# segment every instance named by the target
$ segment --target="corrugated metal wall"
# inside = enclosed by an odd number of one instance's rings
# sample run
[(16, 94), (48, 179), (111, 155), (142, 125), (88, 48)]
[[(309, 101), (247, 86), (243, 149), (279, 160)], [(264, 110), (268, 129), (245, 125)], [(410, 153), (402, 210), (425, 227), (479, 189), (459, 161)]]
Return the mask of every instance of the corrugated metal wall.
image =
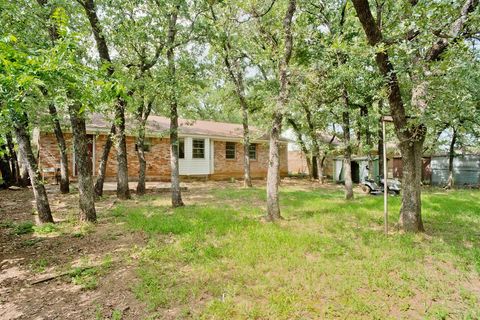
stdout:
[[(356, 162), (358, 163), (358, 176), (357, 178), (359, 182), (363, 182), (367, 177), (368, 179), (369, 170), (367, 170), (368, 163), (368, 159), (358, 159), (353, 158), (351, 163)], [(338, 159), (338, 158), (334, 160), (334, 175), (333, 177), (335, 182), (343, 182), (344, 180), (343, 159)], [(373, 176), (375, 180), (379, 174), (379, 164), (378, 159), (373, 159)], [(354, 173), (352, 170), (352, 176)], [(351, 177), (355, 180), (355, 177)]]
[[(461, 186), (470, 185), (480, 185), (480, 155), (465, 155), (463, 156), (456, 156), (453, 163), (454, 181), (455, 185)], [(448, 180), (448, 164), (449, 160), (448, 156), (432, 156), (431, 160), (432, 182), (433, 185), (445, 185)]]

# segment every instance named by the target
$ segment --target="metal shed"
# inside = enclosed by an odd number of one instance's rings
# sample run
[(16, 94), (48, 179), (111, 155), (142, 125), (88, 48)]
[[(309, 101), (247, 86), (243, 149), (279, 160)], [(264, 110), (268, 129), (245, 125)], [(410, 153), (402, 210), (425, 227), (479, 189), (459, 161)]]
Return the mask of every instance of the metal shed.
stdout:
[[(376, 157), (372, 160), (373, 162), (373, 168), (368, 168), (369, 161), (368, 157), (353, 157), (352, 160), (352, 179), (354, 183), (360, 183), (364, 181), (368, 177), (369, 173), (369, 169), (373, 169), (373, 177), (377, 177), (379, 173), (378, 162), (378, 157)], [(334, 181), (338, 183), (344, 181), (344, 174), (343, 157), (339, 157), (334, 159)]]
[[(453, 165), (454, 184), (458, 186), (476, 186), (480, 185), (480, 155), (459, 155), (454, 158)], [(444, 185), (447, 183), (449, 174), (448, 170), (449, 158), (448, 156), (432, 156), (431, 160), (432, 180), (432, 185)]]

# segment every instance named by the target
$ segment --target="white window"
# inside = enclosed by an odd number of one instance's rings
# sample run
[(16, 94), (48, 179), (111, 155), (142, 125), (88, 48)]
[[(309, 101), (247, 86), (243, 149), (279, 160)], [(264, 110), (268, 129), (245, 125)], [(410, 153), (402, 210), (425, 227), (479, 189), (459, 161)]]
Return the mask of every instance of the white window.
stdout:
[(195, 159), (204, 159), (205, 157), (205, 140), (203, 139), (193, 139), (192, 148), (192, 158)]

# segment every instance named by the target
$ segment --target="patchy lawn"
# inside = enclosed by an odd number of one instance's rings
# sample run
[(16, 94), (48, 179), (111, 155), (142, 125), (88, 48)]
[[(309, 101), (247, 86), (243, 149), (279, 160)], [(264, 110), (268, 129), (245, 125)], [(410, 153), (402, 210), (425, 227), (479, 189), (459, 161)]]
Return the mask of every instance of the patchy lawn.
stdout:
[[(194, 184), (184, 196), (188, 206), (173, 210), (169, 208), (169, 196), (165, 194), (150, 194), (141, 198), (112, 205), (112, 199), (102, 199), (99, 224), (80, 236), (74, 236), (66, 221), (46, 229), (45, 234), (56, 234), (57, 242), (69, 241), (72, 248), (81, 248), (87, 239), (91, 246), (82, 249), (83, 266), (95, 265), (93, 269), (81, 269), (82, 263), (73, 268), (74, 255), (64, 257), (60, 251), (56, 253), (59, 261), (55, 268), (65, 270), (67, 264), (73, 270), (64, 277), (40, 284), (47, 291), (54, 285), (75, 288), (84, 295), (83, 318), (148, 319), (304, 319), (328, 318), (404, 319), (480, 319), (480, 190), (445, 191), (437, 189), (425, 190), (423, 199), (426, 234), (399, 234), (394, 228), (388, 237), (383, 234), (383, 197), (358, 195), (353, 202), (344, 202), (341, 186), (319, 187), (312, 183), (286, 181), (281, 189), (282, 213), (286, 219), (276, 224), (263, 222), (265, 195), (264, 188), (243, 189), (237, 184), (222, 183)], [(47, 269), (52, 267), (48, 255), (43, 262), (37, 248), (35, 257), (23, 257), (30, 269), (18, 268), (28, 280), (32, 273), (48, 274)], [(390, 197), (391, 221), (397, 222), (400, 198)], [(8, 299), (2, 303), (16, 303), (20, 310), (36, 297), (30, 295), (28, 301), (21, 301), (22, 295), (18, 293), (15, 300)], [(34, 242), (42, 231), (35, 229), (33, 233), (11, 236)], [(22, 229), (16, 222), (2, 228), (3, 233)], [(26, 280), (15, 285), (26, 287), (27, 294), (36, 285), (26, 285)], [(16, 292), (10, 288), (0, 278), (0, 286)], [(125, 298), (122, 303), (115, 302), (119, 295)], [(49, 315), (40, 309), (36, 309), (39, 314)], [(73, 313), (77, 319), (82, 319), (81, 314)]]
[[(278, 224), (263, 223), (265, 193), (263, 189), (251, 189), (226, 188), (211, 190), (209, 201), (174, 210), (154, 204), (151, 197), (146, 197), (136, 206), (119, 206), (112, 212), (131, 229), (144, 231), (149, 237), (149, 243), (141, 252), (141, 261), (138, 273), (140, 281), (132, 288), (139, 299), (146, 302), (153, 314), (160, 318), (168, 314), (173, 318), (248, 319), (377, 318), (455, 318), (476, 319), (480, 317), (480, 283), (478, 276), (480, 269), (480, 191), (442, 192), (438, 190), (426, 192), (424, 199), (424, 211), (427, 233), (419, 235), (393, 233), (386, 238), (382, 232), (382, 197), (360, 196), (350, 204), (342, 200), (342, 190), (315, 189), (305, 190), (294, 186), (282, 188), (282, 205), (285, 221)], [(400, 199), (390, 197), (392, 212), (398, 212)], [(396, 213), (391, 219), (397, 221)]]

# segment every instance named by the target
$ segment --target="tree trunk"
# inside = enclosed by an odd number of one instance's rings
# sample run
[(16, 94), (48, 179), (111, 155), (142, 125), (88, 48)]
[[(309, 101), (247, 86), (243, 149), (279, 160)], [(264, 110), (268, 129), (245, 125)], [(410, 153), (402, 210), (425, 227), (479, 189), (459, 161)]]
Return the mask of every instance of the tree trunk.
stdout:
[(81, 106), (76, 102), (69, 105), (69, 113), (73, 136), (73, 143), (75, 155), (75, 163), (77, 168), (78, 176), (79, 203), (80, 211), (80, 221), (96, 222), (96, 212), (94, 202), (93, 180), (92, 173), (92, 163), (88, 153), (88, 144), (84, 117), (80, 113)]
[(306, 119), (309, 131), (309, 133), (312, 143), (312, 158), (313, 166), (312, 168), (314, 171), (312, 175), (313, 179), (318, 179), (319, 183), (323, 185), (323, 168), (321, 164), (320, 146), (318, 142), (318, 137), (314, 123), (312, 117), (312, 113), (309, 107), (306, 104), (302, 105), (306, 115)]
[[(139, 123), (139, 128), (137, 140), (137, 153), (139, 161), (139, 174), (137, 186), (136, 191), (138, 195), (144, 195), (146, 189), (145, 185), (146, 169), (145, 146), (145, 130), (147, 121), (153, 104), (153, 100), (150, 100), (145, 106), (143, 100), (141, 105), (137, 111), (137, 120)], [(141, 91), (143, 92), (143, 88)]]
[[(27, 165), (26, 166), (27, 161), (26, 156), (20, 148), (19, 148), (18, 152), (19, 174), (20, 172), (19, 179), (19, 183), (18, 183), (20, 187), (25, 187), (30, 186), (31, 182)], [(19, 144), (18, 142), (17, 140), (17, 144)]]
[(141, 128), (138, 135), (137, 140), (137, 152), (139, 163), (139, 172), (138, 181), (137, 185), (136, 190), (137, 195), (144, 195), (146, 190), (146, 184), (145, 180), (146, 172), (146, 163), (144, 146), (145, 136), (145, 132), (144, 128)]
[(127, 151), (126, 147), (125, 124), (125, 106), (126, 102), (120, 98), (117, 102), (117, 106), (115, 110), (116, 141), (115, 145), (117, 153), (117, 162), (118, 166), (117, 171), (117, 197), (120, 199), (131, 199), (128, 182), (128, 172)]
[(15, 152), (14, 145), (12, 137), (10, 133), (6, 133), (6, 140), (9, 153), (10, 169), (11, 167), (12, 177), (15, 185), (19, 185), (20, 175), (19, 165), (17, 157), (17, 153)]
[(269, 147), (269, 162), (267, 176), (267, 220), (272, 221), (282, 219), (279, 203), (278, 189), (279, 185), (279, 178), (280, 174), (279, 170), (280, 166), (279, 159), (279, 148), (278, 143), (281, 131), (282, 115), (278, 110), (274, 115), (270, 136)]
[(305, 158), (308, 172), (310, 179), (313, 179), (312, 172), (313, 168), (312, 167), (312, 161), (309, 155), (304, 153)]
[(322, 184), (324, 183), (323, 164), (323, 162), (322, 160), (324, 157), (319, 154), (321, 153), (317, 153), (316, 159), (317, 167), (317, 174), (319, 183)]
[(23, 166), (27, 169), (34, 195), (39, 221), (39, 223), (53, 223), (54, 221), (51, 213), (47, 193), (43, 183), (31, 145), (30, 141), (30, 137), (27, 131), (28, 121), (25, 114), (22, 120), (16, 120), (14, 129), (19, 150), (22, 156)]
[(447, 184), (444, 189), (450, 189), (454, 187), (454, 171), (453, 173), (454, 166), (453, 166), (455, 154), (455, 147), (457, 136), (457, 132), (455, 128), (453, 128), (452, 137), (449, 150), (449, 176)]
[(54, 105), (50, 103), (49, 106), (49, 112), (52, 118), (53, 126), (54, 131), (59, 149), (60, 155), (60, 191), (63, 195), (69, 193), (69, 179), (68, 160), (67, 149), (64, 137), (58, 117), (57, 111)]
[(173, 11), (170, 16), (168, 37), (167, 41), (168, 45), (167, 55), (169, 75), (171, 83), (170, 84), (170, 144), (171, 166), (171, 178), (172, 200), (172, 207), (177, 207), (184, 206), (181, 194), (179, 170), (179, 162), (178, 155), (179, 151), (178, 130), (178, 111), (176, 91), (176, 79), (175, 56), (174, 48), (176, 32), (177, 14), (178, 7)]
[(406, 231), (424, 231), (424, 229), (421, 214), (421, 180), (422, 162), (423, 140), (412, 142), (401, 142), (400, 147), (402, 155), (403, 174), (402, 183), (402, 203), (400, 211), (400, 218), (399, 223), (401, 228)]
[(116, 132), (115, 125), (112, 125), (109, 135), (108, 135), (105, 143), (100, 161), (98, 168), (98, 171), (94, 189), (96, 197), (101, 197), (103, 194), (103, 189), (105, 178), (109, 154), (113, 143), (113, 138)]
[(172, 200), (172, 206), (177, 207), (184, 206), (183, 200), (182, 200), (180, 184), (179, 168), (178, 153), (179, 149), (178, 132), (178, 117), (176, 107), (171, 106), (170, 115), (170, 141), (171, 143), (170, 147), (171, 159), (171, 178)]
[[(324, 170), (326, 157), (326, 153), (324, 153), (320, 162), (320, 164), (322, 168), (322, 174)], [(325, 183), (325, 179), (323, 175), (322, 178), (321, 184), (322, 182), (322, 184)]]
[[(312, 155), (311, 159), (311, 163), (312, 167), (311, 176), (312, 180), (314, 180), (318, 179), (318, 170), (317, 166), (318, 166), (317, 156), (313, 155)], [(314, 154), (314, 151), (312, 151), (312, 154)]]
[(10, 186), (14, 183), (14, 179), (12, 171), (10, 165), (10, 163), (7, 151), (7, 145), (0, 145), (0, 154), (4, 154), (0, 158), (0, 172), (2, 176), (3, 184), (4, 187), (8, 187)]
[(345, 191), (345, 200), (351, 200), (354, 198), (353, 189), (352, 175), (351, 164), (352, 150), (350, 138), (350, 115), (348, 94), (344, 88), (342, 98), (344, 105), (345, 109), (342, 114), (343, 126), (343, 134), (345, 146), (344, 155), (344, 169)]
[(243, 133), (244, 163), (243, 161), (244, 175), (244, 187), (252, 188), (252, 185), (250, 167), (249, 147), (250, 147), (249, 129), (248, 122), (248, 108), (245, 102), (242, 106), (242, 117)]
[(280, 210), (278, 190), (280, 175), (279, 148), (279, 138), (281, 133), (281, 129), (283, 117), (283, 113), (287, 107), (289, 95), (288, 76), (288, 67), (290, 59), (292, 55), (293, 46), (292, 23), (294, 13), (296, 9), (296, 0), (289, 0), (285, 16), (283, 20), (284, 38), (284, 54), (279, 63), (279, 81), (280, 88), (278, 100), (278, 104), (274, 113), (270, 135), (269, 156), (269, 163), (267, 175), (267, 220), (274, 221), (282, 218)]

